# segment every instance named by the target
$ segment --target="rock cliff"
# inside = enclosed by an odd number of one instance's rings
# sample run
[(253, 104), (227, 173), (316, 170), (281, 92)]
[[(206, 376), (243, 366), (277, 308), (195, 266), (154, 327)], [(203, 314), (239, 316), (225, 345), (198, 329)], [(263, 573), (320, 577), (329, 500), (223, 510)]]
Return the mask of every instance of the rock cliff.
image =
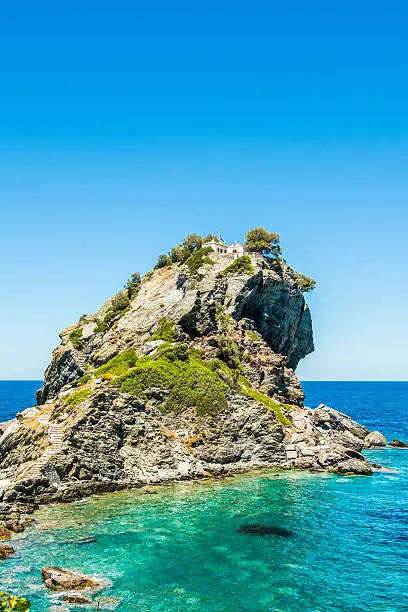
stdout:
[(106, 302), (100, 310), (64, 330), (45, 375), (44, 385), (37, 393), (38, 406), (24, 411), (5, 427), (0, 440), (0, 482), (4, 502), (24, 502), (74, 499), (89, 493), (151, 483), (229, 474), (260, 467), (326, 469), (342, 472), (371, 473), (371, 468), (360, 454), (369, 431), (333, 409), (322, 407), (313, 411), (303, 407), (304, 394), (294, 371), (299, 361), (314, 349), (311, 316), (294, 271), (282, 261), (272, 261), (260, 255), (246, 256), (245, 267), (228, 255), (199, 251), (192, 265), (175, 264), (149, 272), (134, 291), (126, 290)]

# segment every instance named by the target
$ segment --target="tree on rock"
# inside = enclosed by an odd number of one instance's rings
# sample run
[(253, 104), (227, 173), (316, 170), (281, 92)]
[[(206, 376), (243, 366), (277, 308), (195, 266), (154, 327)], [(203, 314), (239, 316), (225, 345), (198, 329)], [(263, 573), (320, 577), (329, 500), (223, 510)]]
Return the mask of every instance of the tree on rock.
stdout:
[(155, 268), (157, 269), (172, 265), (172, 260), (168, 255), (164, 254), (160, 254), (158, 257), (157, 264), (156, 262)]
[(189, 253), (190, 254), (202, 247), (203, 240), (202, 237), (197, 234), (188, 234), (184, 239), (182, 243), (182, 245), (186, 248)]
[(282, 250), (279, 244), (280, 240), (279, 234), (269, 232), (260, 226), (259, 228), (249, 230), (246, 234), (246, 239), (245, 246), (249, 252), (261, 253), (263, 255), (276, 257), (281, 254)]
[(125, 287), (127, 290), (128, 295), (129, 299), (131, 299), (136, 296), (140, 288), (141, 280), (141, 276), (139, 272), (135, 272), (131, 276), (128, 280)]

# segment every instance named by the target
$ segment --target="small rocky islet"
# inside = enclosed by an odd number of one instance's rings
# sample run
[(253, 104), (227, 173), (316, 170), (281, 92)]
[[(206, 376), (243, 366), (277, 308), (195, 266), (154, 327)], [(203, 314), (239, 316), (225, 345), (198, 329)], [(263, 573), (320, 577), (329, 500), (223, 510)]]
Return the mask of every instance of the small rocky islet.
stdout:
[[(191, 235), (167, 255), (160, 255), (157, 266), (143, 277), (134, 273), (123, 290), (108, 300), (94, 315), (83, 315), (80, 320), (60, 333), (61, 343), (54, 351), (42, 387), (37, 394), (37, 405), (18, 414), (14, 420), (0, 424), (0, 540), (6, 540), (25, 528), (36, 505), (58, 501), (67, 502), (92, 494), (146, 485), (227, 476), (259, 468), (276, 468), (327, 471), (342, 474), (370, 475), (374, 470), (361, 453), (363, 449), (387, 445), (381, 433), (370, 431), (346, 415), (324, 405), (312, 410), (303, 405), (304, 393), (294, 371), (299, 361), (314, 350), (311, 314), (303, 294), (314, 287), (314, 281), (292, 269), (281, 256), (278, 236), (259, 229), (248, 232), (246, 245), (235, 244), (227, 248), (217, 237)], [(289, 536), (291, 531), (278, 526), (243, 525), (239, 533)], [(43, 578), (49, 588), (58, 577), (69, 582), (69, 572), (60, 568), (43, 568)], [(13, 546), (1, 542), (0, 559), (14, 555)], [(393, 447), (406, 448), (407, 444), (394, 440)]]

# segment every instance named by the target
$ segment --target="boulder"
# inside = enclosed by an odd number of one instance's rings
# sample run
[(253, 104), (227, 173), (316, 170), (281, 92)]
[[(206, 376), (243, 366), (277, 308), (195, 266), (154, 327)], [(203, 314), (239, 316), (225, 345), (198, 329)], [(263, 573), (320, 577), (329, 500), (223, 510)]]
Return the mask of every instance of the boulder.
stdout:
[(6, 559), (11, 557), (15, 554), (15, 550), (12, 546), (5, 544), (0, 544), (0, 559)]
[(356, 459), (348, 459), (338, 464), (337, 469), (338, 472), (344, 474), (351, 473), (361, 475), (372, 475), (372, 469), (371, 465), (367, 462), (362, 460)]
[(387, 446), (386, 445), (386, 438), (381, 433), (377, 431), (373, 431), (368, 434), (364, 439), (364, 448), (381, 447)]
[(12, 520), (7, 520), (5, 523), (5, 527), (11, 531), (15, 532), (16, 533), (23, 532), (25, 528), (25, 524), (20, 522), (18, 521), (20, 520), (10, 519)]
[(42, 567), (42, 577), (46, 586), (50, 589), (57, 591), (69, 590), (76, 589), (80, 590), (88, 588), (102, 587), (101, 582), (92, 576), (55, 567)]
[(389, 445), (396, 448), (408, 448), (408, 444), (397, 439), (390, 442)]
[(0, 524), (0, 540), (9, 540), (11, 536), (10, 530), (3, 524)]

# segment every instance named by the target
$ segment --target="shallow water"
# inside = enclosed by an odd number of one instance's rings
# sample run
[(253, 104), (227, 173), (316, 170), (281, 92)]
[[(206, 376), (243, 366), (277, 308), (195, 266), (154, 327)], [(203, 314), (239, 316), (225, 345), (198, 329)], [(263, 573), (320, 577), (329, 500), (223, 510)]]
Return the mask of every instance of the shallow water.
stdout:
[[(225, 480), (146, 489), (95, 497), (78, 503), (44, 508), (36, 515), (37, 523), (14, 541), (19, 556), (3, 562), (0, 567), (1, 585), (10, 583), (10, 590), (31, 598), (33, 612), (49, 611), (52, 601), (41, 581), (41, 566), (55, 564), (105, 576), (112, 581), (112, 587), (100, 594), (121, 598), (120, 610), (191, 611), (295, 611), (370, 610), (397, 611), (408, 610), (406, 587), (408, 570), (408, 452), (389, 448), (366, 453), (369, 459), (397, 469), (395, 474), (376, 473), (373, 477), (346, 477), (295, 472), (286, 473), (269, 471)], [(385, 432), (388, 437), (398, 422), (397, 437), (408, 438), (407, 424), (408, 384), (372, 389), (373, 383), (307, 383), (308, 405), (324, 401)], [(273, 534), (261, 536), (238, 532), (239, 528), (248, 524), (283, 527), (294, 531), (288, 538)], [(96, 538), (95, 542), (82, 544), (77, 541), (90, 537)], [(330, 392), (330, 384), (343, 386)], [(341, 402), (348, 396), (349, 410)]]

